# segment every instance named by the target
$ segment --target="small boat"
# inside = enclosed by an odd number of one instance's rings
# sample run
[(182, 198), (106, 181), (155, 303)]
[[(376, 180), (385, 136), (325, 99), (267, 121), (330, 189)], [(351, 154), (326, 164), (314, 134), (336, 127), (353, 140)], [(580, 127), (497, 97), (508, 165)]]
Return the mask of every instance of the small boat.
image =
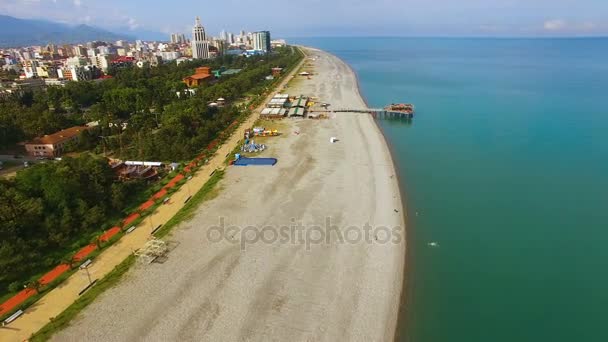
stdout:
[(429, 245), (427, 246), (433, 247), (437, 247), (440, 245), (436, 242), (431, 242), (427, 244)]

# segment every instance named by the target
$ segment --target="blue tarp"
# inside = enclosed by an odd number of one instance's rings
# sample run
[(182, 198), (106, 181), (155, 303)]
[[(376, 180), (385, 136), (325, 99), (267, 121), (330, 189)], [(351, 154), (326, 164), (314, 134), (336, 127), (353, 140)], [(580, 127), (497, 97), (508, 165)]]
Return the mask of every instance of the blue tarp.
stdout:
[(267, 165), (272, 166), (276, 164), (278, 159), (274, 158), (248, 158), (242, 157), (237, 160), (234, 163), (235, 166), (239, 166), (258, 165)]

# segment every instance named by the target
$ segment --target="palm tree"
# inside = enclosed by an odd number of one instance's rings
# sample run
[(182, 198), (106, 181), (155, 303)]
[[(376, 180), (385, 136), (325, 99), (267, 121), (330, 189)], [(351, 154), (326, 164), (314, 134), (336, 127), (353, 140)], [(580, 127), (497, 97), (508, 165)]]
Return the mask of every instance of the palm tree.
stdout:
[(102, 242), (101, 237), (102, 233), (98, 234), (93, 238), (91, 242), (95, 244), (99, 250), (101, 250), (103, 246), (103, 240)]
[(27, 290), (28, 289), (33, 290), (37, 293), (40, 293), (42, 287), (42, 283), (38, 280), (34, 280), (32, 281), (31, 281), (25, 286)]
[(65, 257), (62, 261), (63, 264), (69, 265), (70, 270), (71, 269), (74, 269), (76, 265), (76, 261), (73, 256), (68, 256), (70, 257)]

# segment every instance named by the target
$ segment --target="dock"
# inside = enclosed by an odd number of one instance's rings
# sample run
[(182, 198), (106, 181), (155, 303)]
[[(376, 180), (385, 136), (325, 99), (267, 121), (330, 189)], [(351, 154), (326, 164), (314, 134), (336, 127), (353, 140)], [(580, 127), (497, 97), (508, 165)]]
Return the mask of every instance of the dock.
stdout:
[(382, 108), (347, 108), (327, 109), (322, 112), (337, 113), (352, 113), (369, 114), (378, 119), (394, 119), (413, 119), (415, 110), (413, 104), (392, 104)]

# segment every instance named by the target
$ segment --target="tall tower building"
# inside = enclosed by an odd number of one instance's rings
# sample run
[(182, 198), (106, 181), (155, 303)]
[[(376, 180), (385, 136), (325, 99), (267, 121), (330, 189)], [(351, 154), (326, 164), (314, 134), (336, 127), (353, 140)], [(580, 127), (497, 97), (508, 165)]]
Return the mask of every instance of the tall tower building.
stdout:
[(252, 33), (253, 46), (253, 50), (261, 50), (267, 52), (271, 51), (271, 41), (270, 32), (268, 31), (261, 31), (257, 32)]
[(196, 21), (195, 25), (193, 29), (192, 50), (192, 54), (193, 58), (198, 59), (209, 59), (209, 43), (207, 40), (206, 34), (203, 26), (201, 25), (199, 17), (196, 17)]

